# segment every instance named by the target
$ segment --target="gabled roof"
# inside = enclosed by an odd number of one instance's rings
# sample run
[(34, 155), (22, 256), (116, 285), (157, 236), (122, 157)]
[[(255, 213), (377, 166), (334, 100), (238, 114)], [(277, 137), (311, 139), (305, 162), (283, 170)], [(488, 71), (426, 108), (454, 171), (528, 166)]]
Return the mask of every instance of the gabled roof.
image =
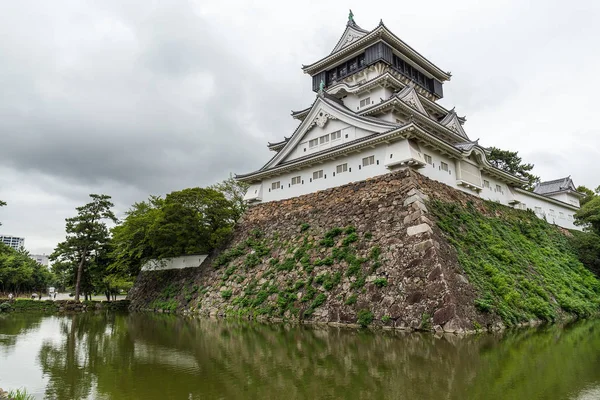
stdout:
[(395, 35), (380, 21), (379, 25), (374, 29), (360, 38), (353, 41), (327, 56), (309, 65), (303, 65), (302, 69), (306, 73), (313, 75), (324, 69), (332, 62), (340, 61), (362, 47), (384, 39), (387, 42), (410, 59), (434, 77), (441, 81), (446, 81), (450, 80), (451, 74), (442, 70), (430, 61)]
[(358, 115), (343, 105), (341, 101), (333, 96), (323, 92), (318, 94), (315, 101), (311, 106), (310, 110), (291, 136), (280, 149), (278, 153), (262, 167), (259, 171), (274, 167), (283, 161), (288, 154), (294, 149), (304, 136), (314, 125), (323, 126), (331, 119), (338, 119), (347, 121), (350, 124), (374, 132), (381, 132), (398, 127), (398, 124), (385, 121), (371, 117)]
[(396, 94), (397, 97), (404, 102), (409, 105), (423, 114), (428, 116), (428, 114), (421, 102), (414, 88), (414, 84), (410, 83), (410, 84)]
[(393, 94), (390, 98), (382, 102), (363, 109), (359, 111), (359, 114), (364, 115), (369, 115), (380, 111), (389, 107), (398, 106), (410, 112), (415, 118), (420, 120), (431, 127), (431, 128), (441, 132), (450, 137), (457, 143), (461, 143), (465, 141), (465, 139), (469, 140), (468, 136), (463, 136), (458, 132), (443, 125), (438, 121), (432, 118), (426, 113), (418, 112), (414, 112), (416, 109), (400, 99), (397, 95), (403, 91)]
[(449, 129), (455, 132), (464, 138), (468, 139), (467, 135), (463, 128), (459, 118), (453, 108), (439, 123)]
[(533, 191), (534, 193), (543, 195), (556, 194), (564, 192), (574, 192), (578, 195), (585, 196), (577, 192), (576, 187), (569, 175), (568, 177), (549, 181), (541, 182), (536, 185)]
[(356, 23), (352, 17), (350, 16), (345, 30), (338, 42), (330, 54), (332, 54), (338, 51), (364, 36), (369, 33), (369, 31), (361, 28)]

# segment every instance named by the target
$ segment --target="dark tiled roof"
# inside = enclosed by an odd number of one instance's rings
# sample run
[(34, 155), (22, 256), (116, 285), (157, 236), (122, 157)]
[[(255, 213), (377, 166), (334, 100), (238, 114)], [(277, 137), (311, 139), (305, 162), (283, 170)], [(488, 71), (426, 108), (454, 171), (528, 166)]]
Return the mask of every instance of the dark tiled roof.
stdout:
[(542, 182), (536, 185), (533, 192), (537, 194), (546, 194), (559, 192), (566, 191), (576, 191), (575, 186), (570, 176), (568, 177), (554, 180), (550, 181)]

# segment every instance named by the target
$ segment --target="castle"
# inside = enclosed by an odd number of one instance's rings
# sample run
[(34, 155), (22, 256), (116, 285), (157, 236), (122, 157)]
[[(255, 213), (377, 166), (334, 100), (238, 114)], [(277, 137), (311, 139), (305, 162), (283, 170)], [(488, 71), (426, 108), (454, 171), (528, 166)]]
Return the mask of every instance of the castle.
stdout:
[(314, 103), (306, 109), (292, 112), (292, 117), (301, 121), (296, 130), (282, 141), (267, 145), (276, 154), (260, 169), (251, 173), (235, 175), (237, 180), (251, 184), (244, 199), (250, 203), (282, 200), (381, 175), (403, 168), (413, 168), (423, 175), (459, 190), (515, 208), (532, 210), (540, 217), (565, 228), (580, 229), (573, 224), (582, 194), (578, 193), (570, 177), (538, 184), (533, 192), (522, 189), (528, 181), (493, 166), (489, 161), (489, 150), (469, 138), (464, 128), (465, 118), (437, 103), (443, 96), (443, 83), (451, 79), (451, 74), (442, 70), (391, 32), (382, 22), (371, 31), (360, 28), (350, 12), (345, 30), (330, 54), (312, 64), (303, 66), (303, 71), (312, 76), (312, 88), (317, 94)]

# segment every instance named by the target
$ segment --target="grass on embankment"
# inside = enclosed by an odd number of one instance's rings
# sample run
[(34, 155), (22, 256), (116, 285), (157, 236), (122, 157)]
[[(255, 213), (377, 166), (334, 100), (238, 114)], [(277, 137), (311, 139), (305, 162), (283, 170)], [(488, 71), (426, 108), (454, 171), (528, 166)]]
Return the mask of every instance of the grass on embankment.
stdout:
[(578, 259), (566, 236), (557, 228), (538, 218), (530, 211), (516, 210), (486, 201), (479, 211), (471, 202), (466, 206), (438, 201), (432, 201), (429, 208), (437, 218), (438, 225), (457, 250), (459, 261), (470, 281), (479, 290), (479, 297), (474, 304), (480, 311), (497, 314), (508, 326), (534, 319), (553, 322), (566, 314), (582, 318), (600, 312), (600, 282)]

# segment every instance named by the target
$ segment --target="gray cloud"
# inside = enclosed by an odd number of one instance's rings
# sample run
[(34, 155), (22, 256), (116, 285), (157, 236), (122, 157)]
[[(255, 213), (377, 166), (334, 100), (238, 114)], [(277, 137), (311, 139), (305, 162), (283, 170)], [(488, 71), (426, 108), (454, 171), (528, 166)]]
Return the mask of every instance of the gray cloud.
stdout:
[[(120, 213), (146, 196), (219, 181), (232, 172), (248, 172), (258, 168), (271, 156), (264, 144), (289, 135), (297, 125), (288, 112), (308, 106), (314, 100), (309, 77), (301, 73), (300, 65), (311, 63), (329, 53), (342, 33), (346, 20), (346, 5), (338, 2), (290, 4), (286, 2), (192, 1), (92, 1), (43, 3), (26, 0), (4, 4), (0, 19), (0, 197), (10, 204), (0, 211), (1, 231), (24, 236), (29, 250), (49, 252), (63, 236), (64, 222), (92, 191), (111, 194)], [(597, 2), (583, 1), (566, 8), (560, 1), (486, 3), (466, 0), (450, 8), (441, 0), (434, 4), (400, 4), (352, 9), (359, 24), (370, 30), (381, 19), (401, 37), (441, 67), (453, 71), (453, 79), (445, 87), (444, 105), (453, 106), (468, 117), (466, 128), (472, 138), (481, 137), (483, 144), (519, 150), (526, 160), (535, 162), (537, 172), (547, 179), (572, 174), (576, 183), (597, 186), (597, 173), (586, 166), (581, 156), (599, 159), (593, 95), (600, 85), (591, 78), (600, 65), (598, 53), (591, 51), (600, 32), (595, 22), (599, 15)]]

